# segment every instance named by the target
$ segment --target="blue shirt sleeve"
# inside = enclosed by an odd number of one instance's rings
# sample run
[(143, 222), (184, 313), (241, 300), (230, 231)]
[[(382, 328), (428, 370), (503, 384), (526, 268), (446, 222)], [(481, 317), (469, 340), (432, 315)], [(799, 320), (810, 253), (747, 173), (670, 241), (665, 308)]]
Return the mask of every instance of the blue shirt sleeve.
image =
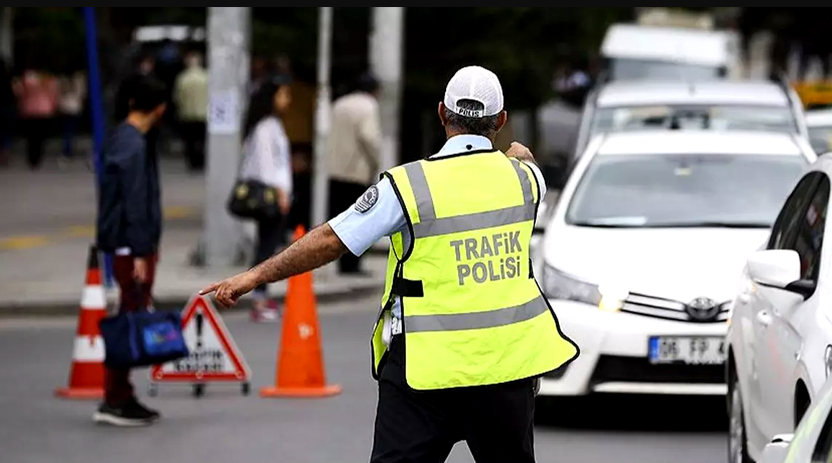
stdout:
[(353, 255), (360, 256), (381, 238), (391, 235), (406, 228), (407, 222), (396, 194), (389, 179), (385, 177), (375, 185), (378, 191), (378, 196), (376, 202), (364, 212), (360, 212), (355, 206), (349, 208), (328, 222), (331, 228)]

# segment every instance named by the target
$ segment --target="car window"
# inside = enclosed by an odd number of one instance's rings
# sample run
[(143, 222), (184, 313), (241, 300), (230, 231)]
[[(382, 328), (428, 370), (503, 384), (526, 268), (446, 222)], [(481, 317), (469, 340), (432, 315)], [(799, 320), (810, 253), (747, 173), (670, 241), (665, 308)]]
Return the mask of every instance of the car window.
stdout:
[(618, 58), (609, 60), (609, 71), (613, 80), (636, 80), (649, 79), (654, 80), (677, 79), (684, 79), (688, 81), (703, 80), (710, 80), (721, 77), (724, 71), (720, 67), (678, 63), (662, 61)]
[(821, 174), (820, 182), (804, 214), (795, 237), (794, 249), (800, 255), (801, 263), (801, 279), (811, 280), (816, 282), (819, 271), (820, 261), (830, 189), (830, 183), (828, 178), (825, 174)]
[(762, 131), (786, 133), (798, 133), (798, 126), (791, 108), (787, 106), (737, 105), (714, 105), (663, 105), (603, 107), (596, 111), (590, 129), (592, 135), (607, 133), (653, 129), (689, 129)]
[(801, 179), (794, 188), (783, 205), (772, 228), (767, 249), (788, 249), (801, 214), (804, 210), (810, 199), (818, 178), (819, 172), (810, 172)]
[(795, 155), (728, 155), (662, 154), (658, 155), (599, 155), (594, 158), (583, 175), (569, 203), (565, 219), (567, 223), (578, 226), (617, 227), (722, 227), (769, 228), (777, 216), (778, 210), (792, 187), (804, 172), (808, 163), (803, 157)]

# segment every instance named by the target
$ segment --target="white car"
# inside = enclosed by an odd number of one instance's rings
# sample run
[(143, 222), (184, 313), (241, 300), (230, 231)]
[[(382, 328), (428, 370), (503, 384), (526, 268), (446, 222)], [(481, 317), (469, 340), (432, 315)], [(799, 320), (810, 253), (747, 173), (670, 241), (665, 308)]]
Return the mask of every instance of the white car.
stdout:
[(827, 463), (832, 461), (832, 412), (832, 382), (828, 381), (818, 393), (818, 399), (810, 408), (793, 434), (783, 434), (775, 436), (766, 446), (758, 463), (813, 463), (818, 462)]
[(690, 128), (716, 130), (747, 130), (790, 133), (794, 133), (808, 138), (805, 118), (800, 100), (793, 89), (781, 81), (723, 81), (689, 82), (677, 81), (614, 81), (593, 90), (584, 106), (573, 157), (577, 158), (583, 153), (590, 140), (600, 134), (605, 133), (651, 129)]
[(648, 79), (653, 80), (672, 78), (690, 80), (709, 80), (737, 76), (740, 66), (738, 35), (732, 31), (710, 30), (702, 28), (678, 27), (620, 23), (611, 25), (607, 30), (601, 46), (601, 54), (604, 59), (604, 69), (612, 80)]
[(830, 176), (832, 172), (832, 154), (820, 157), (799, 181), (783, 204), (768, 240), (748, 258), (733, 306), (730, 328), (727, 335), (730, 430), (731, 434), (730, 453), (732, 462), (757, 460), (766, 444), (774, 435), (792, 432), (828, 377), (832, 363), (832, 287), (831, 283), (832, 247), (823, 242), (830, 196)]
[(796, 136), (776, 133), (689, 131), (658, 131), (609, 134), (594, 140), (568, 180), (534, 256), (535, 271), (565, 333), (580, 345), (580, 356), (572, 363), (542, 378), (540, 396), (579, 395), (593, 393), (726, 394), (723, 345), (730, 302), (736, 292), (735, 284), (747, 257), (765, 240), (780, 204), (815, 156), (807, 142)]

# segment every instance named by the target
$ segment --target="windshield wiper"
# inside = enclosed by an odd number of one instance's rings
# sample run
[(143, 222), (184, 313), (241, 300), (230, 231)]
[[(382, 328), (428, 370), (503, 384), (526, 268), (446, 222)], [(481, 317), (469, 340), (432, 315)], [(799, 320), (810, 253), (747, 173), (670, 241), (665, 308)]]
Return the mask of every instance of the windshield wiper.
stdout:
[(651, 228), (724, 228), (747, 229), (765, 229), (770, 228), (771, 224), (762, 222), (739, 222), (717, 221), (699, 221), (697, 222), (683, 222), (661, 223), (655, 223), (645, 224), (644, 227)]
[(635, 222), (627, 222), (623, 221), (621, 222), (609, 221), (611, 222), (603, 221), (593, 221), (582, 221), (570, 222), (569, 225), (581, 227), (604, 228), (641, 228), (645, 226), (644, 224)]

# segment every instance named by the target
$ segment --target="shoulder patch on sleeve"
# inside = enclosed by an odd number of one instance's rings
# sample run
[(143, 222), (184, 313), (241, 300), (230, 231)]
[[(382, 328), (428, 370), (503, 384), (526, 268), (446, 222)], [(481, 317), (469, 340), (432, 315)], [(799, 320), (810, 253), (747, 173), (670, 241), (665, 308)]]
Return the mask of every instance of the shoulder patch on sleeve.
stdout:
[(365, 193), (356, 201), (355, 206), (356, 210), (361, 213), (365, 213), (371, 209), (377, 203), (379, 195), (378, 188), (374, 185), (367, 189)]

